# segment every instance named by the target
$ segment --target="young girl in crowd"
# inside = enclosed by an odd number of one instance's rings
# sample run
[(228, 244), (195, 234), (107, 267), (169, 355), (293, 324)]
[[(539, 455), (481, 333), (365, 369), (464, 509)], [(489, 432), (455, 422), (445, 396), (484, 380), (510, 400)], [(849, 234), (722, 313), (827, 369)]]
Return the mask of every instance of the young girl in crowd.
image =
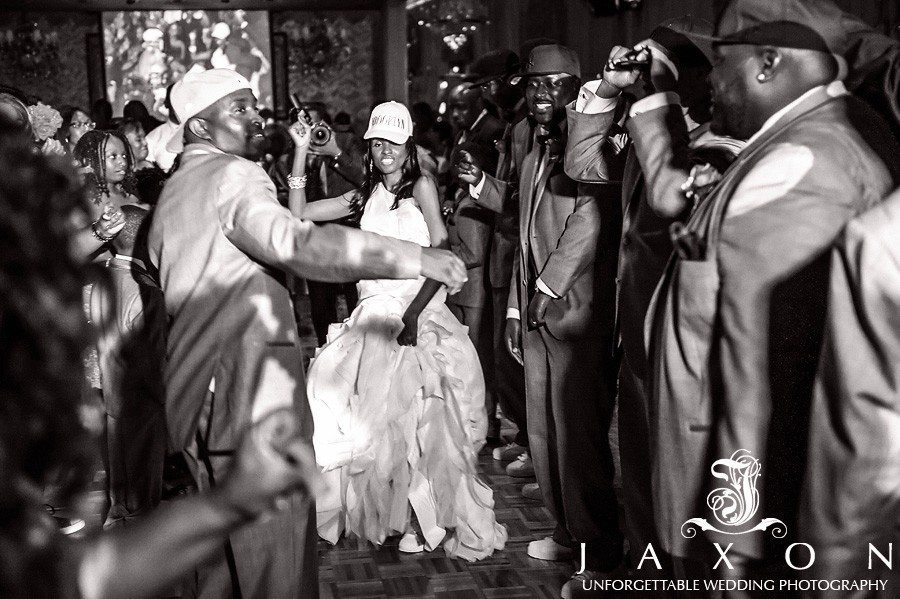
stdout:
[(73, 158), (80, 168), (91, 196), (91, 223), (86, 225), (76, 238), (77, 247), (87, 256), (101, 253), (122, 227), (124, 220), (119, 209), (122, 205), (133, 204), (145, 207), (135, 195), (134, 160), (127, 140), (120, 132), (91, 130), (80, 137), (74, 149)]
[[(343, 531), (380, 545), (393, 534), (404, 534), (398, 548), (406, 553), (433, 549), (442, 544), (448, 554), (472, 561), (485, 558), (505, 546), (507, 530), (495, 520), (492, 491), (476, 476), (477, 453), (485, 442), (484, 382), (476, 351), (463, 327), (445, 305), (446, 294), (436, 281), (420, 278), (416, 280), (379, 280), (359, 282), (359, 305), (345, 322), (331, 326), (327, 341), (309, 368), (308, 395), (315, 421), (314, 443), (318, 460), (331, 483), (332, 495), (317, 498), (319, 535), (335, 544)], [(359, 213), (361, 229), (429, 246), (447, 247), (447, 234), (441, 216), (434, 177), (421, 173), (412, 136), (412, 122), (406, 106), (392, 101), (374, 108), (365, 138), (369, 142), (362, 188), (307, 205), (304, 191), (306, 154), (309, 146), (309, 127), (298, 121), (290, 130), (296, 144), (288, 202), (294, 215), (316, 221), (329, 221)]]

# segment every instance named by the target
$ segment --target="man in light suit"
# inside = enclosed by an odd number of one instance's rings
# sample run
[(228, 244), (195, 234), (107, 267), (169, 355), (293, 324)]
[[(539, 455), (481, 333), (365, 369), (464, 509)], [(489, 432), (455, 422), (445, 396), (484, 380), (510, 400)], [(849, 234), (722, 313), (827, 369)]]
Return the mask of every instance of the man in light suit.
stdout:
[[(186, 75), (172, 88), (171, 101), (182, 127), (169, 143), (170, 151), (183, 151), (181, 165), (164, 188), (148, 236), (152, 262), (158, 269), (170, 321), (165, 378), (167, 420), (172, 448), (184, 451), (200, 489), (210, 488), (227, 471), (238, 437), (250, 424), (274, 409), (290, 407), (298, 416), (304, 437), (311, 441), (312, 421), (306, 399), (302, 357), (290, 296), (284, 284), (284, 273), (334, 282), (368, 278), (411, 278), (421, 275), (447, 283), (455, 292), (465, 279), (463, 264), (449, 253), (338, 226), (319, 227), (296, 218), (277, 202), (274, 185), (263, 169), (251, 160), (260, 154), (263, 126), (249, 82), (232, 70), (216, 69)], [(293, 499), (289, 508), (230, 536), (217, 561), (199, 569), (186, 584), (185, 595), (207, 597), (314, 597), (318, 596), (315, 507)]]
[[(650, 420), (653, 467), (653, 495), (658, 534), (665, 550), (681, 557), (717, 561), (712, 542), (728, 547), (732, 569), (721, 568), (714, 571), (726, 578), (747, 579), (757, 573), (776, 578), (793, 576), (784, 561), (785, 547), (796, 540), (800, 487), (805, 462), (810, 403), (825, 321), (830, 247), (849, 219), (880, 201), (892, 184), (886, 167), (846, 117), (851, 102), (839, 77), (843, 32), (811, 14), (802, 1), (733, 0), (722, 13), (712, 45), (716, 56), (710, 79), (713, 91), (712, 132), (749, 141), (709, 195), (699, 203), (684, 225), (673, 229), (675, 251), (648, 312), (652, 399)], [(712, 462), (731, 458), (741, 463), (741, 472), (752, 472), (759, 465), (758, 478), (744, 481), (754, 501), (732, 514), (715, 513), (707, 497), (725, 484), (711, 475)], [(750, 532), (722, 521), (759, 525), (781, 520), (783, 531)], [(700, 517), (721, 528), (692, 534), (687, 521)]]
[(829, 308), (824, 347), (816, 381), (811, 423), (809, 460), (801, 514), (802, 539), (815, 547), (817, 560), (810, 571), (811, 578), (890, 580), (883, 592), (857, 592), (821, 590), (810, 594), (819, 597), (896, 597), (900, 592), (900, 576), (875, 555), (869, 568), (870, 543), (886, 557), (900, 544), (900, 413), (900, 229), (900, 191), (896, 191), (887, 200), (849, 223), (832, 254)]
[[(580, 185), (563, 173), (562, 157), (566, 132), (565, 106), (574, 99), (581, 82), (578, 57), (564, 46), (546, 45), (533, 48), (526, 71), (526, 101), (538, 127), (533, 129), (525, 120), (513, 132), (512, 161), (520, 197), (520, 243), (516, 256), (507, 313), (507, 347), (525, 366), (529, 443), (540, 490), (557, 523), (553, 536), (529, 543), (528, 555), (537, 559), (568, 560), (579, 543), (587, 543), (586, 572), (577, 578), (591, 578), (614, 569), (621, 561), (622, 538), (617, 521), (617, 508), (613, 485), (613, 462), (607, 438), (613, 403), (610, 371), (614, 278), (603, 274), (609, 266), (603, 227), (615, 221), (602, 214), (597, 195), (621, 193), (618, 185)], [(461, 164), (461, 177), (478, 203), (499, 213), (514, 186), (486, 174), (475, 164)], [(573, 579), (563, 589), (564, 597), (581, 586), (581, 581)], [(519, 320), (524, 317), (527, 323), (524, 332)]]

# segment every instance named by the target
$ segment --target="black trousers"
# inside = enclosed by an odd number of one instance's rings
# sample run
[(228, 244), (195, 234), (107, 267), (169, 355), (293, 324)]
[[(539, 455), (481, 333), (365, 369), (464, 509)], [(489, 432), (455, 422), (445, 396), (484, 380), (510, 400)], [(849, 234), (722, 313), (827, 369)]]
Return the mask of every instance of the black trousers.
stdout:
[(589, 570), (608, 572), (618, 566), (622, 558), (623, 538), (618, 525), (618, 507), (614, 486), (614, 462), (608, 437), (614, 405), (614, 373), (609, 362), (605, 362), (597, 348), (596, 338), (589, 335), (581, 339), (564, 341), (555, 338), (546, 327), (523, 331), (523, 351), (526, 368), (527, 403), (530, 449), (537, 480), (545, 503), (558, 522), (552, 538), (559, 544), (578, 549), (577, 543), (586, 543), (586, 565)]
[(358, 302), (358, 294), (355, 283), (332, 283), (307, 280), (307, 286), (309, 295), (311, 316), (318, 343), (321, 347), (326, 341), (327, 333), (329, 325), (338, 321), (337, 308), (337, 300), (339, 295), (344, 295), (346, 301), (348, 312), (352, 312)]
[(528, 447), (528, 427), (526, 411), (525, 376), (523, 367), (512, 357), (506, 347), (505, 337), (506, 315), (509, 287), (499, 288), (492, 288), (493, 322), (494, 389), (497, 400), (505, 416), (519, 428), (514, 442), (523, 447)]

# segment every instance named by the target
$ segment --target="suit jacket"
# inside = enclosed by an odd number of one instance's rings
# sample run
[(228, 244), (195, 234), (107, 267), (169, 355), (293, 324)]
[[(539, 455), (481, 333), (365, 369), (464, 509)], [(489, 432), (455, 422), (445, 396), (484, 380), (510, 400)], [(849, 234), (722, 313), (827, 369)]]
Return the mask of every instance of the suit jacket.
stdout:
[[(561, 151), (555, 154), (544, 149), (527, 121), (523, 121), (514, 129), (512, 149), (512, 179), (518, 181), (520, 208), (519, 230), (520, 240), (511, 278), (508, 307), (524, 315), (538, 279), (560, 297), (551, 301), (546, 314), (547, 332), (562, 340), (599, 335), (600, 314), (612, 313), (612, 303), (603, 307), (598, 303), (612, 294), (596, 294), (598, 281), (596, 270), (601, 264), (615, 263), (614, 257), (605, 256), (603, 260), (598, 260), (601, 234), (601, 214), (597, 200), (598, 196), (621, 194), (618, 184), (592, 185), (580, 184), (568, 177), (563, 170)], [(508, 197), (514, 190), (512, 185), (485, 174), (485, 183), (476, 202), (496, 212), (502, 212)]]
[[(892, 575), (877, 558), (872, 559), (875, 570), (868, 570), (869, 542), (886, 556), (890, 542), (897, 546), (900, 527), (900, 410), (900, 229), (900, 190), (884, 202), (849, 223), (832, 256), (829, 304), (824, 346), (816, 381), (801, 526), (805, 539), (817, 549), (813, 576), (824, 575), (836, 579), (893, 579), (893, 585), (879, 596), (896, 598), (900, 585), (896, 571)], [(820, 593), (816, 596), (864, 597), (875, 593)]]
[(711, 513), (705, 497), (725, 484), (709, 475), (712, 462), (746, 451), (761, 462), (761, 476), (751, 483), (760, 491), (749, 517), (779, 519), (786, 525), (787, 538), (780, 540), (765, 532), (730, 536), (707, 531), (706, 539), (735, 545), (734, 551), (750, 557), (783, 559), (784, 545), (796, 537), (797, 506), (806, 448), (809, 402), (820, 349), (827, 293), (828, 249), (849, 219), (882, 199), (891, 182), (886, 168), (848, 121), (839, 82), (813, 90), (750, 142), (710, 195), (693, 212), (651, 304), (648, 316), (652, 373), (651, 442), (653, 493), (659, 535), (666, 550), (676, 555), (699, 557), (710, 549), (700, 534), (691, 541), (684, 527), (689, 518), (704, 518), (717, 524), (720, 513)]
[[(622, 233), (616, 279), (618, 283), (617, 328), (629, 366), (635, 375), (645, 381), (648, 371), (644, 335), (644, 321), (651, 298), (672, 252), (672, 244), (669, 228), (681, 215), (664, 213), (657, 209), (666, 204), (667, 194), (681, 194), (680, 188), (694, 163), (712, 161), (723, 171), (739, 151), (733, 143), (693, 148), (680, 107), (668, 106), (632, 117), (626, 122), (627, 132), (617, 125), (617, 111), (586, 114), (577, 112), (571, 104), (566, 111), (570, 130), (566, 153), (566, 172), (577, 181), (606, 182), (622, 178), (621, 210), (623, 214)], [(611, 143), (613, 135), (621, 139), (616, 145)]]
[(447, 229), (451, 250), (466, 264), (468, 279), (459, 293), (448, 297), (447, 302), (460, 306), (485, 308), (488, 300), (488, 282), (486, 278), (486, 266), (489, 256), (493, 214), (475, 203), (470, 196), (459, 190), (454, 211), (448, 222)]
[(301, 418), (304, 433), (311, 437), (312, 424), (306, 399), (301, 350), (291, 301), (282, 272), (325, 281), (340, 282), (368, 278), (414, 278), (420, 273), (421, 246), (335, 225), (318, 226), (296, 218), (277, 202), (274, 184), (262, 168), (250, 161), (199, 143), (186, 147), (180, 167), (167, 183), (154, 213), (149, 236), (150, 257), (158, 269), (170, 322), (165, 377), (167, 416), (172, 447), (183, 450), (194, 437), (210, 384), (214, 380), (215, 398), (207, 445), (214, 450), (231, 450), (243, 427), (271, 409), (292, 405)]
[[(514, 191), (509, 194), (502, 211), (495, 216), (489, 263), (489, 280), (493, 288), (504, 289), (509, 287), (519, 238), (518, 234), (519, 216), (517, 181), (510, 181), (510, 175), (513, 171), (511, 163), (513, 131), (518, 123), (528, 120), (523, 98), (518, 110), (513, 113), (512, 120), (506, 123), (502, 134), (497, 144), (499, 150), (496, 170), (492, 172), (497, 179), (512, 184)], [(503, 302), (508, 298), (503, 297)]]

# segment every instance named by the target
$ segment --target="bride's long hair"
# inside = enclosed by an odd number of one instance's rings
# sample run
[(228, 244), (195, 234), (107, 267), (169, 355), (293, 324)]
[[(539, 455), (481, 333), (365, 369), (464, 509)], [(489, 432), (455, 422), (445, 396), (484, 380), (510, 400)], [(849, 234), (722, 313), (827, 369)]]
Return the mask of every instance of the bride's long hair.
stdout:
[[(414, 185), (422, 174), (418, 159), (417, 146), (411, 136), (405, 144), (408, 155), (401, 168), (401, 179), (394, 189), (387, 190), (395, 194), (395, 200), (390, 209), (396, 209), (402, 199), (412, 197)], [(361, 214), (366, 204), (379, 183), (384, 183), (384, 174), (375, 166), (371, 151), (371, 144), (373, 140), (369, 140), (365, 155), (365, 176), (363, 184), (357, 189), (350, 202), (351, 212), (356, 215)]]

